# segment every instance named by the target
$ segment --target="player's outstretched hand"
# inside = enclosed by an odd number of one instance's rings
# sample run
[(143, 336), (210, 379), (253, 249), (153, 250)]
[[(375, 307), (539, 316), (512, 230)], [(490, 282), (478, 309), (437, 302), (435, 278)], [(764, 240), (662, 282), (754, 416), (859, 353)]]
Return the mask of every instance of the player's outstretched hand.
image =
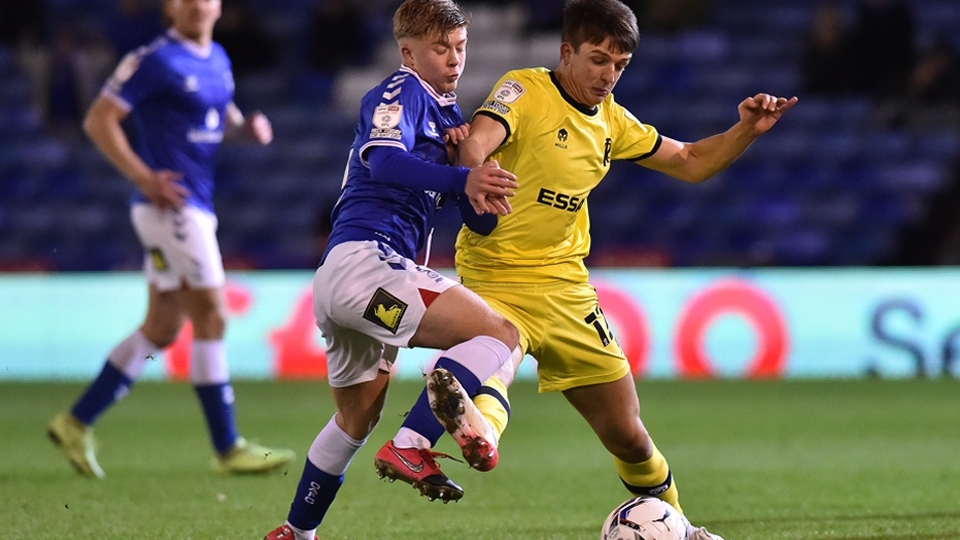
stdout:
[(255, 111), (244, 118), (244, 130), (248, 136), (254, 141), (262, 145), (266, 145), (272, 142), (273, 136), (272, 125), (267, 117), (259, 111)]
[(515, 192), (519, 185), (514, 174), (501, 168), (495, 160), (491, 160), (478, 167), (472, 169), (468, 175), (465, 190), (470, 202), (477, 214), (492, 213), (502, 215), (508, 214), (513, 210), (506, 198), (514, 196)]
[(183, 206), (186, 198), (190, 195), (189, 190), (178, 182), (182, 177), (182, 173), (166, 170), (152, 171), (148, 177), (135, 180), (142, 193), (155, 205), (162, 209), (171, 208), (179, 208)]
[(799, 99), (795, 96), (790, 98), (779, 97), (764, 93), (760, 93), (752, 97), (747, 98), (739, 104), (738, 108), (740, 119), (742, 123), (753, 128), (758, 135), (768, 132), (784, 113), (795, 105)]

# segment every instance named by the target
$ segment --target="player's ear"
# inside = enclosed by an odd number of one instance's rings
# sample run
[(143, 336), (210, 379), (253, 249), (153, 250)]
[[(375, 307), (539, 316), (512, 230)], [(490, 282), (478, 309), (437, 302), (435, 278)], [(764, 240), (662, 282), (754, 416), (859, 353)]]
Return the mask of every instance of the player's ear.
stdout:
[(574, 49), (571, 43), (566, 42), (562, 42), (560, 49), (561, 62), (565, 65), (569, 64), (571, 62), (571, 58), (574, 52)]
[(411, 46), (408, 40), (402, 38), (398, 44), (401, 57), (402, 64), (410, 67), (414, 67), (414, 59)]

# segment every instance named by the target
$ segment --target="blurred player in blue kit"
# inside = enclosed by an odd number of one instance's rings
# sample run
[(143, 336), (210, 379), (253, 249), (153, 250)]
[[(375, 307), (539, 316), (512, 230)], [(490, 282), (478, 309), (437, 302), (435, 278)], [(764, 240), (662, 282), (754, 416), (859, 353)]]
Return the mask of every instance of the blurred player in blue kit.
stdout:
[[(47, 433), (80, 474), (97, 478), (104, 476), (94, 451), (93, 425), (102, 413), (125, 395), (159, 351), (174, 342), (187, 317), (193, 324), (190, 378), (202, 406), (214, 448), (213, 468), (224, 473), (251, 473), (271, 471), (295, 459), (293, 450), (268, 448), (249, 442), (239, 435), (234, 419), (233, 400), (224, 345), (225, 320), (223, 291), (225, 276), (216, 235), (217, 221), (213, 208), (214, 156), (224, 137), (244, 138), (265, 145), (274, 138), (269, 120), (258, 112), (245, 118), (233, 101), (234, 85), (230, 60), (220, 45), (212, 41), (213, 28), (221, 13), (221, 0), (164, 0), (164, 12), (171, 24), (169, 30), (151, 43), (126, 55), (87, 112), (83, 127), (99, 150), (139, 191), (132, 197), (131, 220), (145, 252), (144, 270), (149, 286), (147, 314), (141, 326), (112, 349), (99, 375), (71, 408), (60, 413), (49, 424)], [(120, 123), (129, 115), (134, 119), (138, 148), (135, 152)]]
[[(406, 0), (394, 14), (394, 33), (402, 60), (401, 67), (363, 97), (340, 197), (332, 213), (333, 228), (314, 281), (314, 311), (327, 345), (328, 379), (338, 411), (318, 434), (308, 451), (305, 466), (285, 523), (267, 534), (266, 540), (313, 540), (343, 481), (347, 467), (377, 423), (385, 401), (391, 368), (399, 347), (428, 347), (442, 350), (432, 373), (445, 388), (468, 397), (476, 393), (483, 381), (507, 363), (519, 340), (516, 328), (491, 310), (479, 297), (455, 281), (413, 261), (423, 247), (429, 252), (430, 218), (443, 201), (457, 199), (465, 223), (481, 232), (493, 214), (509, 213), (508, 197), (517, 186), (514, 176), (491, 161), (472, 169), (451, 166), (451, 146), (468, 134), (454, 92), (464, 67), (468, 25), (459, 7), (450, 0)], [(430, 448), (446, 430), (432, 413), (424, 390), (414, 408), (426, 414), (410, 415), (400, 434), (377, 453), (376, 466), (381, 475), (410, 483), (430, 499), (459, 500), (463, 490), (443, 475)], [(495, 459), (495, 448), (489, 447), (481, 434), (468, 431), (461, 447), (477, 459)]]

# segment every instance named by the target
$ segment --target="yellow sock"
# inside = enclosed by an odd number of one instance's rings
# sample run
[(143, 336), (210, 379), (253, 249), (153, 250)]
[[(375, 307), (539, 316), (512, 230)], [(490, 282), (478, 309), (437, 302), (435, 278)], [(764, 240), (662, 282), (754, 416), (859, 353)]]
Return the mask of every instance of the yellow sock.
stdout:
[(510, 410), (506, 387), (496, 376), (491, 376), (484, 383), (474, 398), (474, 402), (495, 432), (498, 443), (508, 423)]
[(667, 461), (654, 444), (652, 457), (645, 462), (633, 464), (627, 463), (615, 457), (614, 459), (617, 471), (626, 488), (636, 495), (648, 495), (657, 497), (669, 503), (682, 513), (683, 511), (679, 503), (679, 496), (676, 484), (673, 480)]

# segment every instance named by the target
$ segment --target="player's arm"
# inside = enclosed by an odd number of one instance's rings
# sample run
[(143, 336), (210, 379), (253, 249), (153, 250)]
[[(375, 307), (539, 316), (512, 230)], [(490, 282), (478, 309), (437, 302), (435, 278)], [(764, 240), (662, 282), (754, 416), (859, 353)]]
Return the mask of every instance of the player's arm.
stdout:
[(102, 154), (153, 203), (162, 208), (182, 206), (189, 193), (185, 187), (177, 183), (181, 175), (175, 172), (166, 170), (154, 171), (134, 152), (121, 125), (128, 112), (116, 102), (105, 94), (101, 94), (93, 103), (86, 113), (83, 123), (84, 130)]
[[(501, 122), (483, 113), (475, 115), (469, 130), (469, 136), (458, 144), (459, 165), (470, 167), (477, 167), (485, 163), (486, 159), (505, 141), (508, 135), (507, 129)], [(513, 211), (507, 197), (513, 196), (513, 191), (503, 193), (493, 193), (482, 196), (478, 192), (473, 193), (467, 192), (468, 199), (477, 214), (496, 214), (505, 215)], [(496, 162), (491, 162), (494, 166), (499, 167)], [(519, 185), (514, 185), (511, 189), (515, 189)]]
[(472, 231), (483, 236), (488, 236), (495, 228), (498, 222), (498, 214), (492, 213), (478, 214), (465, 194), (462, 193), (457, 195), (458, 207), (464, 224)]
[(243, 139), (265, 145), (272, 142), (273, 136), (272, 125), (265, 115), (258, 110), (245, 117), (235, 103), (231, 101), (226, 108), (225, 139)]
[(725, 132), (702, 139), (693, 143), (682, 142), (664, 136), (659, 147), (653, 154), (636, 163), (688, 182), (702, 182), (730, 165), (760, 136), (770, 130), (783, 114), (797, 102), (797, 97), (787, 98), (772, 96), (768, 94), (758, 94), (743, 101), (738, 106), (740, 120)]
[(511, 196), (517, 185), (513, 174), (500, 168), (493, 162), (485, 163), (478, 167), (469, 168), (461, 166), (455, 167), (428, 162), (400, 148), (392, 146), (374, 146), (366, 151), (372, 179), (376, 181), (402, 185), (416, 189), (430, 190), (445, 193), (465, 193), (483, 197), (488, 194)]

